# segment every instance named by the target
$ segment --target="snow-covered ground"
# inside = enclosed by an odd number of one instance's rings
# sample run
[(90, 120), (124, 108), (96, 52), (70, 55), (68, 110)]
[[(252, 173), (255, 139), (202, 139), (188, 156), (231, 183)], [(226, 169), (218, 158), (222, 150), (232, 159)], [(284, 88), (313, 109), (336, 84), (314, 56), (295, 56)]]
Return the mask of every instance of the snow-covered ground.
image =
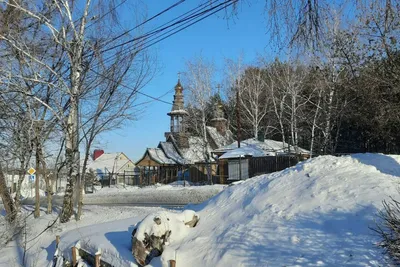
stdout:
[[(66, 256), (70, 258), (71, 248), (80, 240), (81, 245), (89, 250), (94, 249), (94, 246), (103, 248), (103, 255), (116, 266), (131, 266), (128, 262), (133, 260), (130, 251), (130, 237), (132, 228), (136, 223), (147, 215), (154, 212), (162, 211), (163, 208), (120, 206), (114, 207), (102, 206), (90, 206), (84, 207), (82, 219), (78, 222), (73, 219), (68, 223), (64, 224), (57, 223), (50, 229), (37, 237), (47, 226), (57, 219), (57, 209), (52, 215), (48, 215), (42, 212), (39, 219), (35, 219), (30, 215), (27, 220), (27, 251), (25, 259), (25, 264), (22, 264), (24, 249), (18, 243), (24, 243), (24, 238), (21, 240), (10, 242), (7, 246), (0, 249), (0, 266), (9, 267), (17, 266), (36, 267), (52, 266), (51, 264), (55, 250), (55, 236), (60, 234), (61, 238), (60, 248), (62, 248)], [(29, 206), (25, 210), (26, 215), (34, 208)]]
[(141, 188), (133, 186), (115, 186), (110, 188), (104, 187), (92, 194), (86, 194), (84, 198), (84, 203), (89, 204), (96, 203), (94, 204), (107, 203), (170, 203), (174, 204), (201, 203), (216, 195), (226, 187), (225, 185), (215, 185), (193, 186), (172, 184), (164, 185), (158, 184), (153, 186), (149, 186)]
[[(187, 206), (201, 216), (197, 226), (188, 230), (185, 237), (176, 242), (171, 242), (166, 248), (162, 256), (151, 261), (151, 266), (162, 266), (161, 257), (166, 261), (173, 255), (178, 266), (373, 266), (390, 266), (376, 245), (379, 240), (369, 228), (374, 225), (375, 214), (381, 207), (382, 200), (392, 197), (399, 199), (398, 187), (400, 176), (400, 156), (392, 156), (377, 154), (359, 154), (350, 156), (339, 157), (325, 156), (312, 159), (280, 172), (252, 178), (228, 187), (216, 196), (201, 204)], [(26, 266), (44, 266), (53, 257), (55, 235), (61, 233), (61, 247), (67, 256), (70, 252), (70, 247), (80, 239), (82, 246), (94, 251), (98, 248), (102, 248), (102, 259), (116, 266), (136, 266), (130, 251), (130, 234), (135, 224), (145, 216), (153, 212), (160, 212), (158, 208), (110, 207), (87, 206), (83, 220), (77, 223), (73, 221), (64, 225), (57, 225), (53, 230), (46, 232), (32, 248), (30, 252), (38, 265)], [(20, 249), (13, 247), (8, 247), (0, 253), (0, 267), (18, 257)], [(31, 220), (32, 234), (41, 230), (53, 216), (47, 215), (38, 220)]]
[[(85, 204), (99, 204), (147, 204), (151, 203), (160, 204), (178, 204), (185, 205), (189, 203), (193, 203), (197, 204), (203, 202), (216, 195), (224, 189), (227, 185), (215, 185), (193, 186), (188, 185), (184, 186), (178, 183), (179, 184), (173, 184), (163, 185), (159, 184), (140, 188), (136, 186), (122, 186), (122, 185), (100, 188), (102, 187), (96, 187), (95, 193), (85, 194), (83, 202)], [(53, 205), (61, 205), (63, 200), (63, 195), (53, 195)], [(34, 203), (34, 198), (28, 198), (23, 201), (23, 203), (33, 205)], [(41, 200), (43, 204), (41, 205), (46, 205), (46, 199), (44, 196)]]

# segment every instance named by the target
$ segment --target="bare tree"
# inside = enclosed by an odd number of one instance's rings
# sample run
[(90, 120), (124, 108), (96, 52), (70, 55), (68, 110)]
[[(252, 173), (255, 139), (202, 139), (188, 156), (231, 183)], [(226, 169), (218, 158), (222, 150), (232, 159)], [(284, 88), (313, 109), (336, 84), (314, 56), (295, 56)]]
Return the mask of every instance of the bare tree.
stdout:
[(191, 108), (189, 108), (189, 117), (191, 118), (188, 122), (192, 132), (194, 131), (197, 136), (200, 137), (201, 143), (199, 146), (202, 150), (202, 156), (207, 164), (207, 176), (210, 183), (212, 182), (211, 176), (212, 176), (210, 163), (211, 161), (211, 157), (210, 144), (207, 135), (207, 125), (210, 119), (210, 107), (209, 103), (211, 98), (214, 94), (214, 82), (215, 68), (213, 62), (210, 62), (201, 56), (197, 56), (194, 60), (186, 62), (186, 70), (184, 74), (184, 81), (185, 87), (188, 92), (187, 96), (188, 104)]
[[(130, 66), (137, 66), (137, 64), (128, 64), (135, 59), (140, 64), (146, 65), (148, 62), (139, 57), (140, 51), (144, 44), (145, 37), (139, 43), (123, 42), (132, 36), (127, 33), (113, 33), (110, 20), (95, 20), (95, 22), (89, 22), (89, 17), (94, 13), (112, 14), (116, 7), (116, 2), (106, 8), (104, 1), (84, 0), (71, 4), (70, 1), (60, 0), (49, 3), (45, 1), (41, 4), (30, 2), (24, 2), (4, 1), (10, 8), (17, 11), (33, 25), (40, 25), (36, 30), (50, 48), (38, 54), (34, 47), (24, 45), (31, 41), (32, 36), (22, 34), (19, 30), (8, 31), (0, 35), (0, 39), (5, 42), (25, 58), (39, 66), (47, 72), (53, 75), (51, 81), (43, 80), (39, 73), (34, 73), (37, 82), (47, 85), (53, 92), (58, 92), (50, 97), (51, 101), (48, 103), (37, 97), (35, 92), (28, 95), (49, 109), (65, 135), (65, 163), (68, 179), (60, 221), (67, 222), (73, 213), (73, 198), (75, 183), (80, 180), (80, 157), (79, 153), (80, 129), (79, 112), (85, 109), (84, 100), (99, 85), (99, 81), (106, 79), (110, 81), (114, 88), (105, 91), (105, 95), (116, 88), (120, 89), (121, 82), (131, 78), (134, 83), (142, 84), (143, 80), (134, 80), (137, 76), (131, 75)], [(106, 35), (114, 35), (112, 43), (102, 37)], [(140, 87), (128, 87), (133, 96)], [(62, 66), (56, 69), (52, 64), (54, 58)], [(118, 75), (111, 74), (117, 70), (119, 71)], [(144, 70), (139, 68), (138, 72)], [(94, 25), (98, 27), (90, 27)]]
[(227, 59), (226, 64), (228, 87), (231, 91), (232, 97), (236, 94), (234, 91), (239, 90), (239, 99), (242, 110), (241, 114), (243, 118), (243, 124), (251, 126), (251, 134), (255, 139), (259, 139), (259, 133), (265, 135), (269, 128), (267, 121), (267, 115), (270, 111), (271, 105), (271, 99), (266, 89), (266, 75), (264, 69), (261, 67), (248, 67), (244, 66), (240, 59), (236, 62)]
[[(121, 61), (110, 71), (106, 77), (100, 76), (96, 82), (95, 90), (89, 90), (88, 94), (82, 99), (83, 105), (87, 108), (80, 113), (82, 139), (79, 143), (83, 143), (85, 148), (84, 153), (81, 178), (79, 181), (78, 207), (77, 218), (79, 220), (82, 213), (83, 199), (83, 190), (89, 157), (92, 146), (97, 137), (102, 133), (115, 130), (127, 121), (131, 121), (135, 119), (133, 103), (136, 99), (136, 92), (140, 91), (152, 78), (154, 74), (154, 64), (147, 54), (140, 54), (140, 59), (135, 61), (129, 60)], [(121, 80), (127, 71), (132, 68), (133, 63), (135, 69), (134, 76), (135, 83), (128, 88), (121, 85)], [(94, 82), (90, 81), (91, 85)]]

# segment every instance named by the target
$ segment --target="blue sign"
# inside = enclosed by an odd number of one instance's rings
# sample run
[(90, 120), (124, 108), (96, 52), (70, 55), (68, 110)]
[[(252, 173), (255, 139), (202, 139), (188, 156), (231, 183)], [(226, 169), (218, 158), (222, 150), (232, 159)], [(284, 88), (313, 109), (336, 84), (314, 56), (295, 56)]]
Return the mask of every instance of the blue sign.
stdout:
[(35, 180), (35, 175), (29, 175), (29, 180), (32, 182), (36, 181)]

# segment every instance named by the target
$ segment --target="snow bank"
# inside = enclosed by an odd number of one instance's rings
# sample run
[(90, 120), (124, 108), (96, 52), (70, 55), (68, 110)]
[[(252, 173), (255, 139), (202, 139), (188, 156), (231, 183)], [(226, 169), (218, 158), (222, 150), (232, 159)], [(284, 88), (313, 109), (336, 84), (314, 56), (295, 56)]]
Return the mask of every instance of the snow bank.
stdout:
[(368, 227), (374, 225), (375, 214), (381, 207), (381, 201), (391, 196), (399, 199), (398, 186), (400, 172), (399, 165), (400, 157), (375, 154), (358, 155), (341, 157), (325, 156), (312, 159), (280, 172), (249, 179), (242, 183), (229, 187), (219, 194), (202, 205), (189, 207), (198, 212), (201, 218), (195, 232), (191, 231), (179, 244), (172, 244), (165, 249), (164, 254), (176, 255), (177, 266), (350, 266), (377, 266), (388, 265), (380, 251), (375, 245), (377, 238)]
[[(150, 265), (159, 267), (170, 259), (176, 259), (177, 267), (184, 266), (378, 266), (390, 266), (376, 245), (378, 238), (368, 227), (374, 225), (375, 214), (381, 207), (381, 201), (391, 196), (400, 200), (398, 189), (400, 174), (400, 156), (392, 156), (377, 154), (359, 154), (350, 156), (340, 157), (325, 156), (312, 159), (280, 172), (252, 178), (230, 186), (211, 199), (199, 205), (190, 205), (186, 207), (194, 210), (201, 218), (196, 227), (185, 232), (167, 245), (161, 257), (154, 258)], [(29, 250), (29, 257), (39, 266), (45, 266), (51, 261), (55, 251), (54, 240), (56, 234), (61, 234), (60, 248), (67, 257), (72, 247), (79, 239), (85, 248), (92, 248), (94, 252), (100, 247), (102, 251), (102, 259), (115, 266), (136, 266), (131, 251), (131, 234), (137, 223), (147, 215), (165, 211), (159, 208), (109, 207), (85, 206), (82, 220), (78, 222), (72, 221), (66, 224), (59, 224), (52, 230), (44, 233), (39, 242)], [(51, 219), (55, 218), (57, 214), (40, 216), (40, 220), (30, 218), (29, 240), (39, 234)], [(9, 247), (3, 249), (0, 262), (21, 263), (16, 245), (13, 241)], [(193, 191), (169, 190), (171, 194), (180, 194)], [(38, 250), (38, 257), (35, 256), (34, 250)]]

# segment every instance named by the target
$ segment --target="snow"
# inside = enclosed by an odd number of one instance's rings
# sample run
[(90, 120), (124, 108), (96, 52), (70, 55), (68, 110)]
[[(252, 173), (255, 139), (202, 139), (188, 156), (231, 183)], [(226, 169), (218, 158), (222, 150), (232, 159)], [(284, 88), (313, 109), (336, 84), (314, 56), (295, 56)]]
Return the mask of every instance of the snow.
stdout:
[(120, 204), (125, 203), (156, 203), (177, 204), (200, 203), (216, 195), (226, 187), (226, 185), (217, 185), (191, 186), (187, 183), (185, 187), (182, 182), (176, 182), (174, 183), (165, 185), (161, 184), (158, 184), (141, 188), (136, 186), (122, 186), (104, 187), (92, 194), (86, 194), (84, 200), (84, 204), (103, 204), (101, 203), (109, 204), (116, 203)]
[(207, 126), (206, 127), (207, 131), (210, 136), (213, 140), (217, 146), (219, 148), (229, 144), (230, 143), (234, 140), (232, 132), (229, 130), (226, 131), (225, 135), (220, 134), (216, 128), (215, 127)]
[[(35, 197), (35, 186), (34, 181), (29, 180), (29, 175), (25, 175), (23, 180), (21, 184), (21, 197), (22, 199), (30, 197)], [(6, 178), (7, 187), (11, 187), (13, 183), (17, 183), (18, 179), (18, 175), (12, 175), (8, 174), (5, 178)], [(41, 196), (45, 196), (45, 192), (46, 191), (42, 190), (46, 188), (44, 179), (39, 179), (39, 195)], [(15, 197), (15, 193), (13, 193), (12, 196)], [(37, 175), (36, 178), (38, 177)]]
[(176, 164), (175, 161), (171, 159), (166, 156), (162, 149), (158, 148), (147, 148), (148, 153), (151, 158), (160, 164), (167, 164), (174, 165)]
[(186, 110), (180, 109), (175, 109), (177, 110), (172, 110), (172, 111), (167, 114), (169, 115), (188, 115), (188, 112)]
[(205, 152), (207, 151), (211, 151), (212, 149), (209, 144), (207, 148), (204, 147), (204, 142), (202, 138), (200, 137), (195, 137), (191, 136), (190, 138), (189, 136), (189, 147), (187, 148), (181, 148), (181, 152), (182, 152), (184, 158), (189, 162), (193, 164), (197, 162), (203, 162), (206, 160), (205, 157)]
[(385, 259), (375, 245), (378, 239), (368, 227), (374, 225), (375, 214), (381, 207), (381, 201), (390, 197), (399, 198), (397, 187), (400, 174), (399, 170), (400, 156), (393, 156), (365, 154), (338, 158), (330, 156), (319, 157), (299, 164), (294, 167), (273, 174), (260, 176), (229, 187), (218, 195), (202, 205), (190, 207), (200, 214), (201, 219), (195, 232), (190, 233), (179, 245), (171, 245), (167, 249), (179, 251), (178, 261), (184, 262), (185, 266), (325, 266), (387, 266)]
[(171, 159), (177, 163), (183, 165), (187, 162), (186, 161), (184, 158), (183, 159), (176, 149), (173, 143), (169, 142), (160, 142), (159, 145), (160, 149), (161, 147), (167, 157)]
[(123, 169), (125, 168), (128, 163), (130, 165), (128, 169), (133, 170), (135, 166), (131, 160), (127, 158), (125, 154), (121, 152), (117, 152), (119, 153), (104, 153), (95, 160), (90, 160), (88, 161), (87, 170), (91, 169), (98, 173), (105, 173), (109, 172), (114, 173), (118, 173)]
[[(150, 237), (153, 233), (156, 236), (160, 237), (166, 233), (167, 231), (171, 231), (173, 233), (168, 241), (173, 244), (173, 243), (181, 241), (185, 237), (186, 237), (189, 231), (189, 227), (184, 224), (193, 219), (193, 216), (198, 216), (196, 213), (190, 210), (185, 210), (180, 213), (175, 212), (161, 211), (154, 214), (151, 214), (141, 221), (136, 233), (135, 236), (138, 240), (144, 240), (146, 232)], [(158, 225), (154, 223), (154, 218), (157, 217), (161, 219), (161, 223)]]
[[(377, 211), (382, 208), (382, 200), (392, 197), (399, 200), (398, 184), (400, 176), (400, 156), (376, 154), (357, 154), (343, 157), (323, 156), (308, 160), (286, 170), (241, 181), (225, 188), (221, 193), (199, 205), (189, 205), (185, 208), (193, 210), (201, 217), (196, 227), (185, 232), (167, 245), (161, 257), (153, 259), (150, 266), (161, 266), (170, 259), (176, 259), (176, 266), (371, 266), (391, 266), (376, 244), (379, 240), (368, 227), (373, 226)], [(131, 232), (139, 221), (148, 216), (165, 212), (179, 213), (180, 212), (156, 208), (85, 206), (83, 221), (57, 224), (52, 230), (45, 233), (28, 253), (28, 260), (35, 260), (36, 266), (45, 266), (52, 258), (55, 251), (54, 244), (55, 235), (61, 233), (60, 249), (66, 256), (70, 254), (70, 248), (80, 240), (81, 245), (94, 253), (101, 249), (102, 259), (116, 266), (136, 266), (130, 250)], [(7, 262), (8, 266), (18, 262), (18, 248), (14, 243), (3, 249), (0, 255), (0, 265)], [(29, 222), (31, 237), (40, 232), (55, 215), (43, 215), (39, 220), (31, 218)], [(182, 193), (172, 186), (169, 192)]]
[(242, 157), (249, 156), (256, 157), (260, 157), (268, 155), (268, 154), (261, 149), (254, 145), (248, 145), (246, 146), (230, 150), (222, 155), (220, 158), (221, 159), (237, 158)]
[[(288, 144), (284, 142), (267, 139), (262, 142), (257, 140), (253, 138), (252, 138), (242, 141), (241, 142), (241, 147), (252, 146), (258, 147), (259, 149), (263, 150), (267, 153), (265, 154), (271, 155), (284, 154), (289, 152), (288, 146), (289, 146)], [(226, 152), (233, 149), (237, 149), (239, 147), (238, 146), (237, 142), (234, 142), (221, 148), (216, 149), (214, 152)], [(298, 147), (298, 152), (303, 154), (307, 154), (311, 153), (308, 150)], [(290, 146), (290, 153), (295, 151), (293, 146)]]

